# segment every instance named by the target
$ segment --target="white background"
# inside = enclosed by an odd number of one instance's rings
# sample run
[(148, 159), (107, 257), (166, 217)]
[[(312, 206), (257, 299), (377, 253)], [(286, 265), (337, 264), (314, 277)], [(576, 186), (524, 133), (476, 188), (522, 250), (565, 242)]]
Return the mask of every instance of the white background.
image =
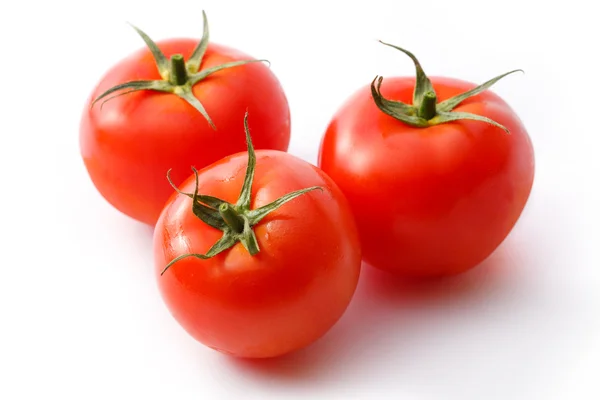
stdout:
[[(3, 2), (0, 8), (1, 129), (0, 136), (2, 258), (0, 280), (0, 399), (237, 399), (301, 398), (330, 399), (593, 399), (600, 399), (600, 356), (599, 157), (597, 40), (600, 36), (592, 1), (357, 1), (353, 2), (175, 1), (55, 1)], [(500, 81), (494, 90), (506, 99), (524, 120), (535, 146), (537, 169), (532, 197), (515, 230), (491, 258), (475, 271), (443, 283), (413, 287), (390, 284), (384, 275), (365, 269), (356, 296), (344, 317), (320, 342), (292, 356), (265, 362), (239, 361), (209, 350), (193, 340), (172, 319), (159, 297), (152, 270), (151, 230), (118, 213), (103, 200), (89, 181), (78, 152), (78, 123), (87, 96), (107, 68), (143, 44), (126, 22), (135, 23), (156, 40), (173, 36), (200, 36), (202, 7), (208, 12), (212, 40), (235, 47), (256, 57), (269, 59), (289, 98), (293, 128), (290, 152), (315, 163), (319, 140), (332, 114), (348, 95), (377, 76), (414, 74), (409, 58), (376, 42), (378, 38), (415, 51), (429, 75), (445, 75), (480, 82), (516, 67), (526, 71)]]

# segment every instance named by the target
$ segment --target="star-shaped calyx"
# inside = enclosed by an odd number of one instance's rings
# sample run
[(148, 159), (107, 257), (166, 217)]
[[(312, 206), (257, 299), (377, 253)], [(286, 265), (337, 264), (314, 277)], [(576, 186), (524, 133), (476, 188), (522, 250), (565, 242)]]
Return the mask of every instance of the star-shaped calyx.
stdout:
[(306, 188), (289, 193), (267, 204), (256, 209), (250, 209), (251, 203), (251, 194), (256, 165), (256, 156), (251, 139), (248, 124), (248, 113), (246, 112), (244, 119), (244, 127), (246, 138), (248, 159), (245, 177), (238, 200), (233, 204), (215, 197), (198, 193), (198, 172), (194, 167), (192, 170), (196, 178), (194, 193), (186, 193), (177, 188), (171, 180), (168, 172), (166, 177), (177, 192), (192, 199), (192, 210), (195, 216), (208, 225), (222, 231), (222, 236), (205, 254), (189, 253), (177, 257), (167, 264), (161, 274), (165, 273), (175, 262), (187, 257), (195, 257), (201, 259), (208, 259), (230, 248), (239, 241), (251, 255), (257, 254), (260, 250), (253, 228), (257, 224), (270, 213), (276, 210), (286, 203), (310, 191), (323, 189), (319, 186)]
[(145, 33), (136, 27), (131, 25), (141, 37), (153, 55), (158, 71), (162, 79), (158, 80), (138, 80), (126, 82), (113, 87), (100, 94), (92, 103), (92, 108), (96, 102), (104, 99), (103, 103), (115, 97), (142, 90), (149, 90), (174, 94), (187, 102), (202, 114), (212, 128), (216, 129), (215, 125), (202, 104), (194, 95), (192, 90), (193, 86), (210, 75), (221, 70), (255, 62), (269, 62), (265, 60), (240, 60), (226, 63), (201, 70), (201, 64), (209, 43), (209, 29), (206, 14), (203, 10), (203, 34), (200, 41), (189, 58), (186, 62), (181, 54), (175, 54), (168, 59), (154, 41)]
[(515, 72), (524, 72), (519, 69), (511, 71), (496, 77), (468, 91), (441, 102), (437, 103), (437, 95), (430, 80), (426, 75), (417, 58), (410, 52), (397, 46), (380, 41), (384, 45), (394, 48), (404, 53), (412, 59), (416, 70), (416, 81), (413, 96), (413, 105), (397, 101), (389, 100), (383, 97), (380, 89), (384, 78), (377, 75), (371, 84), (372, 96), (378, 108), (385, 113), (411, 126), (423, 128), (452, 121), (463, 120), (473, 120), (488, 123), (498, 127), (509, 133), (508, 129), (502, 125), (486, 117), (466, 112), (457, 112), (451, 111), (465, 100), (486, 90), (502, 78)]

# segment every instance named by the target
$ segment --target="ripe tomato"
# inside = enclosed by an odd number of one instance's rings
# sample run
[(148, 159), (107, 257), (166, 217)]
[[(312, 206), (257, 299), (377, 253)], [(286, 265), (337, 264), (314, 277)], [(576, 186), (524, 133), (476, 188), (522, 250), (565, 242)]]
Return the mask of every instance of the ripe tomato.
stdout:
[(370, 265), (408, 277), (433, 277), (456, 274), (476, 266), (491, 254), (509, 233), (517, 221), (529, 197), (534, 178), (534, 158), (532, 144), (523, 124), (507, 103), (494, 93), (485, 90), (507, 73), (478, 87), (465, 81), (441, 77), (428, 79), (414, 55), (392, 45), (412, 58), (417, 70), (417, 78), (397, 77), (388, 79), (376, 78), (371, 85), (358, 90), (339, 110), (327, 128), (321, 143), (319, 165), (338, 185), (347, 197), (359, 228), (364, 259)]
[(238, 133), (242, 127), (241, 119), (235, 117), (249, 109), (259, 133), (254, 138), (256, 147), (287, 151), (290, 137), (290, 113), (286, 97), (276, 77), (267, 66), (234, 49), (208, 42), (208, 27), (205, 16), (204, 34), (200, 43), (192, 39), (171, 39), (155, 43), (137, 28), (148, 47), (132, 54), (111, 68), (93, 91), (82, 117), (80, 131), (80, 149), (88, 172), (97, 189), (109, 203), (128, 216), (151, 225), (155, 223), (172, 190), (165, 178), (166, 171), (172, 168), (172, 180), (178, 184), (188, 177), (191, 166), (201, 168), (227, 155), (246, 150), (244, 140)]
[[(258, 358), (278, 356), (306, 346), (326, 333), (344, 313), (355, 291), (359, 276), (361, 261), (359, 238), (351, 212), (343, 195), (332, 180), (318, 168), (285, 152), (270, 150), (258, 150), (255, 155), (246, 126), (248, 152), (229, 156), (201, 170), (184, 182), (178, 193), (168, 201), (157, 223), (154, 236), (154, 250), (159, 290), (170, 312), (189, 334), (205, 345), (225, 353), (239, 357)], [(199, 186), (204, 195), (196, 194)]]

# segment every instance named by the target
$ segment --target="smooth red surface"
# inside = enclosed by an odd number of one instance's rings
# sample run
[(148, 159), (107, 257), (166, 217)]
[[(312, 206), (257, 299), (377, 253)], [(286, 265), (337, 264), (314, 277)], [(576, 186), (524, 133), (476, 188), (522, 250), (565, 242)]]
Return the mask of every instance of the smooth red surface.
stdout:
[[(101, 107), (99, 102), (92, 108), (88, 107), (91, 101), (107, 89), (130, 80), (161, 79), (149, 50), (142, 49), (115, 65), (102, 79), (91, 95), (81, 120), (80, 143), (82, 156), (92, 181), (101, 194), (117, 209), (135, 219), (153, 226), (172, 190), (166, 179), (166, 172), (172, 168), (171, 177), (177, 185), (190, 175), (190, 166), (201, 168), (226, 156), (246, 149), (243, 131), (243, 118), (247, 109), (251, 117), (256, 133), (252, 137), (256, 149), (287, 150), (290, 137), (290, 114), (286, 97), (276, 77), (264, 63), (253, 63), (219, 71), (194, 86), (193, 91), (211, 117), (217, 128), (213, 130), (203, 116), (189, 104), (173, 94), (144, 91), (119, 96), (107, 102)], [(239, 51), (210, 43), (200, 69), (205, 69), (231, 61), (253, 59)], [(194, 39), (173, 39), (157, 43), (167, 57), (180, 52), (187, 61), (198, 41)]]
[[(510, 232), (522, 212), (531, 190), (534, 176), (534, 158), (532, 144), (522, 123), (513, 111), (500, 97), (489, 91), (467, 100), (454, 110), (486, 116), (508, 128), (510, 135), (487, 123), (471, 121), (454, 122), (426, 128), (413, 128), (385, 114), (376, 108), (368, 85), (354, 94), (333, 118), (322, 140), (318, 164), (340, 187), (350, 203), (359, 228), (364, 260), (373, 266), (402, 275), (414, 277), (430, 277), (457, 274), (476, 266), (491, 254)], [(386, 98), (411, 104), (414, 78), (384, 78), (381, 92)], [(440, 101), (474, 88), (474, 84), (447, 78), (431, 78)]]
[[(278, 356), (306, 346), (325, 334), (344, 313), (356, 289), (361, 263), (360, 247), (357, 230), (347, 202), (333, 181), (315, 166), (284, 152), (264, 150), (257, 152), (257, 165), (252, 194), (252, 209), (265, 205), (287, 193), (312, 186), (323, 186), (324, 192), (312, 191), (289, 202), (263, 219), (254, 228), (261, 251), (252, 257), (240, 243), (207, 261), (189, 257), (176, 262), (164, 275), (159, 276), (166, 264), (179, 255), (192, 252), (205, 253), (221, 236), (221, 231), (208, 226), (192, 213), (190, 198), (176, 194), (169, 200), (156, 226), (154, 240), (155, 268), (160, 291), (170, 312), (189, 334), (207, 346), (234, 356), (258, 358)], [(199, 193), (216, 196), (235, 204), (246, 172), (247, 153), (241, 153), (224, 159), (200, 171)], [(194, 192), (194, 179), (192, 175), (180, 188), (186, 192)]]

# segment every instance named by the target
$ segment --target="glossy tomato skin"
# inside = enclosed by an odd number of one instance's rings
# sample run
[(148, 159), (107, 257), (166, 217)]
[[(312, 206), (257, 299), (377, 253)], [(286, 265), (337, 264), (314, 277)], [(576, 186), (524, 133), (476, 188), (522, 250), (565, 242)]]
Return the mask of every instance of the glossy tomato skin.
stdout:
[[(185, 101), (173, 94), (148, 91), (140, 91), (119, 96), (101, 105), (101, 101), (91, 108), (91, 101), (106, 90), (116, 85), (132, 80), (161, 79), (149, 49), (141, 49), (112, 67), (93, 91), (84, 110), (80, 128), (80, 149), (87, 170), (95, 186), (107, 201), (126, 215), (153, 226), (172, 190), (166, 179), (166, 172), (172, 168), (171, 177), (177, 185), (189, 176), (191, 166), (201, 168), (225, 156), (246, 150), (242, 119), (246, 109), (251, 114), (257, 134), (253, 137), (255, 148), (287, 151), (290, 137), (290, 114), (287, 99), (279, 82), (268, 66), (261, 62), (225, 69), (211, 75), (194, 86), (194, 95), (201, 101), (218, 129), (213, 130), (203, 116)], [(230, 48), (210, 43), (200, 69), (205, 69), (231, 61), (252, 59), (252, 57)], [(187, 61), (198, 41), (194, 39), (171, 39), (157, 43), (167, 57), (181, 53)]]
[[(478, 265), (496, 249), (515, 225), (529, 197), (534, 177), (534, 157), (532, 144), (523, 124), (511, 108), (498, 95), (488, 91), (467, 100), (453, 110), (486, 116), (508, 128), (510, 134), (487, 123), (468, 121), (453, 122), (426, 128), (413, 128), (385, 114), (376, 107), (370, 93), (370, 87), (366, 86), (358, 91), (342, 106), (329, 125), (320, 145), (319, 165), (338, 185), (347, 197), (355, 216), (361, 238), (363, 257), (368, 264), (406, 277), (427, 278), (458, 274)], [(387, 98), (411, 104), (415, 79), (398, 77), (384, 79), (381, 93)], [(446, 78), (430, 78), (441, 101), (475, 87), (472, 83)]]
[[(258, 223), (254, 229), (261, 251), (252, 257), (241, 243), (210, 259), (185, 258), (174, 264), (161, 277), (160, 273), (168, 262), (180, 255), (192, 252), (205, 253), (223, 234), (199, 220), (191, 211), (191, 198), (175, 194), (168, 202), (158, 221), (154, 236), (155, 266), (159, 289), (170, 312), (188, 333), (206, 346), (234, 356), (248, 358), (264, 358), (282, 355), (306, 346), (325, 334), (344, 313), (356, 289), (361, 265), (360, 245), (357, 230), (346, 199), (332, 180), (316, 167), (287, 153), (267, 150), (258, 150), (251, 209), (265, 205), (287, 193), (312, 186), (323, 186), (323, 192), (315, 190), (290, 201)], [(246, 168), (247, 154), (243, 153), (228, 157), (199, 172), (199, 191), (235, 203), (241, 189)], [(192, 176), (179, 188), (186, 192), (194, 192), (194, 180)]]

